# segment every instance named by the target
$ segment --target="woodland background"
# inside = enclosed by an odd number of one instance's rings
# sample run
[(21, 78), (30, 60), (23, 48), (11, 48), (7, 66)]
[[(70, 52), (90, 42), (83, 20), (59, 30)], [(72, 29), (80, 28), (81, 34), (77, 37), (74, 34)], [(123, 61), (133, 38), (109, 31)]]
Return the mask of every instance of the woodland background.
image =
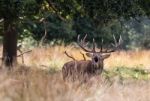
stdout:
[(83, 36), (88, 33), (88, 40), (92, 40), (93, 36), (99, 45), (103, 37), (104, 43), (108, 44), (113, 41), (112, 34), (116, 35), (117, 38), (120, 35), (122, 35), (124, 42), (123, 49), (133, 49), (137, 48), (142, 49), (150, 49), (150, 19), (149, 21), (150, 13), (150, 1), (148, 0), (91, 0), (34, 0), (0, 0), (0, 28), (1, 42), (5, 27), (7, 30), (7, 25), (4, 27), (4, 23), (12, 23), (16, 28), (18, 35), (19, 43), (23, 43), (23, 42), (27, 43), (32, 46), (37, 46), (39, 42), (46, 32), (46, 35), (44, 39), (44, 43), (52, 44), (63, 44), (61, 43), (67, 44), (71, 42), (76, 42), (77, 35), (80, 34)]
[[(150, 48), (150, 0), (0, 0), (0, 59), (3, 61), (0, 61), (1, 66), (0, 67), (0, 101), (150, 101)], [(82, 38), (87, 33), (87, 41), (91, 42), (94, 37), (98, 47), (102, 46), (100, 41), (104, 40), (103, 44), (104, 48), (110, 45), (113, 41), (113, 35), (115, 35), (118, 41), (120, 35), (122, 36), (123, 42), (119, 51), (112, 53), (110, 57), (104, 61), (104, 72), (100, 75), (103, 79), (101, 81), (94, 79), (89, 82), (84, 84), (77, 83), (67, 83), (62, 80), (62, 75), (61, 70), (64, 63), (72, 60), (63, 53), (66, 51), (76, 59), (79, 60), (84, 60), (81, 52), (84, 54), (86, 53), (80, 49), (76, 43), (78, 34), (80, 34)], [(29, 52), (21, 55), (21, 52)], [(89, 48), (92, 46), (90, 43)]]

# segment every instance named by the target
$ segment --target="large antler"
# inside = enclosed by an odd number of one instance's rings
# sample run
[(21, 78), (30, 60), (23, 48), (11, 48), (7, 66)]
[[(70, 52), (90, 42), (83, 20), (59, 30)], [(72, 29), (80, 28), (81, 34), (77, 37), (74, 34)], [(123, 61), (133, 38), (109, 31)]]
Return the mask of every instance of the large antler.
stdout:
[(88, 50), (85, 48), (88, 44), (88, 41), (86, 44), (85, 40), (87, 36), (87, 34), (86, 34), (83, 39), (80, 40), (80, 35), (78, 35), (77, 43), (85, 52), (94, 53), (96, 52), (95, 47), (96, 43), (95, 45), (95, 41), (93, 37), (93, 50)]
[(104, 40), (102, 40), (100, 52), (98, 53), (108, 53), (115, 52), (123, 42), (121, 35), (120, 36), (118, 43), (116, 39), (116, 38), (113, 34), (114, 43), (111, 44), (114, 48), (110, 50), (107, 49), (103, 51), (102, 49), (103, 41)]
[(95, 48), (96, 44), (94, 38), (93, 39), (93, 49), (91, 50), (86, 49), (85, 47), (86, 47), (88, 43), (85, 42), (85, 40), (87, 36), (87, 34), (86, 34), (83, 39), (80, 40), (80, 35), (78, 35), (77, 42), (77, 43), (85, 52), (94, 53), (108, 53), (115, 52), (122, 43), (123, 41), (122, 42), (122, 37), (120, 36), (118, 43), (114, 35), (113, 36), (114, 40), (114, 44), (111, 45), (114, 47), (114, 48), (110, 50), (109, 49), (103, 50), (103, 40), (102, 38), (101, 48), (100, 46), (100, 51), (98, 52), (96, 52)]

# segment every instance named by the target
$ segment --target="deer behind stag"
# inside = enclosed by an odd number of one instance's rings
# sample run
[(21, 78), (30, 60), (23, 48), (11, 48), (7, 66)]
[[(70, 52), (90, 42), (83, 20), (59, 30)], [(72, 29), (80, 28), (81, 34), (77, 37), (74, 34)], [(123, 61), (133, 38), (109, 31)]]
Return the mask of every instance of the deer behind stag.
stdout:
[(66, 63), (65, 63), (62, 69), (62, 73), (63, 77), (64, 80), (69, 79), (74, 80), (72, 81), (77, 80), (86, 80), (90, 78), (91, 77), (101, 74), (103, 70), (103, 65), (104, 67), (103, 61), (110, 56), (110, 53), (115, 52), (118, 48), (120, 45), (122, 41), (121, 35), (119, 40), (117, 44), (117, 42), (115, 36), (113, 36), (114, 38), (115, 44), (111, 44), (114, 46), (113, 47), (112, 49), (103, 49), (102, 45), (103, 43), (102, 41), (101, 47), (99, 51), (96, 51), (96, 47), (95, 49), (96, 44), (94, 38), (93, 41), (93, 49), (91, 50), (86, 49), (87, 43), (86, 44), (85, 40), (87, 36), (86, 34), (84, 38), (80, 40), (80, 35), (78, 35), (77, 42), (77, 43), (83, 50), (84, 51), (85, 51), (87, 56), (91, 58), (91, 60), (79, 60), (79, 61), (75, 59), (71, 56), (70, 56), (65, 52), (67, 56), (73, 59), (74, 60)]

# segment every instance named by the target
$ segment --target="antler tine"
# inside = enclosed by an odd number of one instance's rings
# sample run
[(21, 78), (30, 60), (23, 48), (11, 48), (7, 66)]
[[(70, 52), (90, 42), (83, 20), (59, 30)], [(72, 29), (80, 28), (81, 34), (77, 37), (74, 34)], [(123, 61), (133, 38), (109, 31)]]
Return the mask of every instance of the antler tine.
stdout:
[(77, 41), (79, 44), (80, 35), (78, 35), (77, 37)]
[(116, 38), (113, 33), (113, 38), (116, 46), (117, 42)]
[(84, 43), (82, 39), (80, 41), (80, 35), (78, 35), (78, 37), (77, 42), (81, 44), (82, 46)]
[(119, 40), (119, 44), (120, 46), (123, 42), (121, 34)]
[(116, 37), (113, 35), (115, 43), (114, 45), (114, 49), (109, 52), (115, 52), (118, 48), (123, 42), (121, 35), (120, 36), (119, 41), (117, 43)]
[(123, 42), (121, 35), (120, 36), (118, 43), (116, 39), (116, 38), (113, 34), (114, 44), (112, 42), (112, 46), (115, 47), (111, 50), (108, 50), (108, 49), (105, 51), (101, 51), (101, 53), (108, 53), (115, 52), (118, 48)]
[(100, 52), (102, 52), (103, 44), (103, 39), (102, 37), (101, 43)]
[(83, 41), (84, 43), (87, 36), (87, 34), (86, 34), (83, 39)]
[(80, 53), (83, 57), (85, 61), (86, 59), (86, 58), (84, 54), (80, 51)]
[(68, 57), (73, 59), (75, 61), (76, 60), (73, 56), (69, 55), (65, 50), (64, 54), (65, 53), (67, 57), (68, 55)]
[(86, 46), (90, 43), (86, 42), (88, 43), (85, 43), (85, 47)]
[(93, 52), (84, 48), (88, 43), (85, 43), (85, 40), (87, 36), (87, 34), (86, 34), (83, 39), (82, 41), (82, 38), (80, 42), (79, 39), (80, 41), (80, 35), (78, 35), (77, 42), (78, 45), (86, 52)]
[(81, 43), (83, 46), (87, 46), (88, 45), (88, 41), (86, 44), (85, 40), (87, 36), (87, 33), (82, 40), (81, 38)]
[(95, 45), (95, 39), (93, 37), (93, 50), (91, 51), (96, 52), (95, 47), (96, 43)]
[(120, 36), (118, 43), (117, 42), (115, 36), (113, 36), (115, 41), (115, 44), (112, 45), (117, 48), (123, 43), (123, 41), (121, 35)]

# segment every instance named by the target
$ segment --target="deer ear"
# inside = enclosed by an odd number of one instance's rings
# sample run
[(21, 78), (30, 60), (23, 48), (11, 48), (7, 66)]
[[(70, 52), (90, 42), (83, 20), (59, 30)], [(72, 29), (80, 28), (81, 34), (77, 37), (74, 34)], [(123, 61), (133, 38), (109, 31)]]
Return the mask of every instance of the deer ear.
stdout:
[(92, 53), (86, 53), (86, 56), (91, 57), (92, 57)]
[(105, 59), (109, 57), (110, 55), (111, 54), (106, 54), (101, 56), (103, 57), (101, 58)]

